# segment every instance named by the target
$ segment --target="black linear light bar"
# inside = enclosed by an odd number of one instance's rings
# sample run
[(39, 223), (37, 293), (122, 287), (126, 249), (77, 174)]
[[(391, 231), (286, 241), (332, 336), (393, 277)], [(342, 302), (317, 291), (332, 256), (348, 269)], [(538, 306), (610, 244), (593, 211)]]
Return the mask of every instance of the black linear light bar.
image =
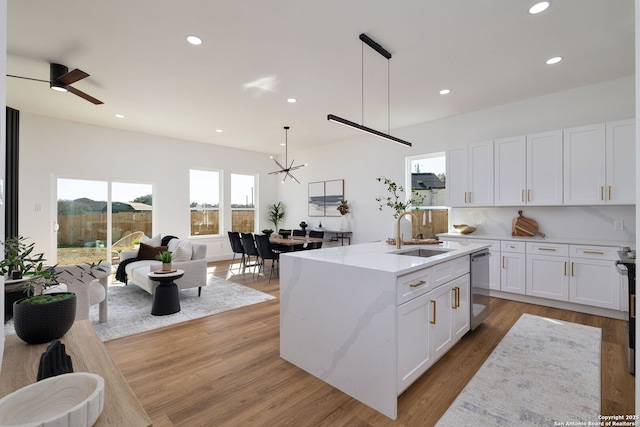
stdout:
[[(409, 147), (413, 146), (411, 143), (382, 132), (351, 121), (332, 114), (327, 115), (328, 120), (347, 126), (374, 136), (394, 142)], [(392, 57), (391, 53), (389, 52), (376, 42), (364, 33), (359, 35), (359, 39), (388, 60)]]
[(403, 140), (368, 127), (364, 126), (332, 114), (327, 115), (328, 120), (353, 128), (372, 135), (384, 139), (389, 140), (396, 143), (410, 147), (412, 146), (412, 143)]

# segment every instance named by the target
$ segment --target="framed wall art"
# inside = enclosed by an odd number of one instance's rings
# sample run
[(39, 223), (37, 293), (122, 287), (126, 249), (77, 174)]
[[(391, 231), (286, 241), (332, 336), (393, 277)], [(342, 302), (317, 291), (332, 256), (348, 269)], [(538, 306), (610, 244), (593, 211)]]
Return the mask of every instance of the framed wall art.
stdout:
[(344, 180), (336, 180), (313, 182), (309, 183), (308, 214), (310, 217), (317, 216), (333, 216), (340, 217), (341, 215), (337, 208), (340, 203), (344, 198)]
[(319, 182), (310, 182), (308, 185), (308, 214), (310, 217), (319, 216), (324, 216), (324, 194), (325, 188), (324, 181)]

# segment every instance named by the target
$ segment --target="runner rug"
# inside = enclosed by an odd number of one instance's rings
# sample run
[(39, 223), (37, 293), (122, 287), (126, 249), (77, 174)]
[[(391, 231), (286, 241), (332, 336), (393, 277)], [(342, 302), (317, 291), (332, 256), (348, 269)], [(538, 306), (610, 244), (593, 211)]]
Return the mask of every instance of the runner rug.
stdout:
[[(152, 296), (137, 286), (116, 284), (109, 286), (108, 295), (108, 321), (104, 323), (98, 323), (98, 305), (91, 306), (89, 319), (103, 342), (175, 324), (274, 299), (275, 297), (248, 287), (210, 275), (207, 286), (202, 288), (202, 296), (198, 297), (198, 288), (180, 290), (180, 296), (181, 312), (164, 316), (154, 316), (150, 314), (152, 303)], [(12, 319), (5, 326), (5, 335), (15, 333)]]
[(599, 425), (598, 417), (601, 407), (601, 329), (593, 327), (531, 315), (523, 314), (469, 382), (437, 424), (438, 427), (461, 426), (537, 426), (572, 425)]

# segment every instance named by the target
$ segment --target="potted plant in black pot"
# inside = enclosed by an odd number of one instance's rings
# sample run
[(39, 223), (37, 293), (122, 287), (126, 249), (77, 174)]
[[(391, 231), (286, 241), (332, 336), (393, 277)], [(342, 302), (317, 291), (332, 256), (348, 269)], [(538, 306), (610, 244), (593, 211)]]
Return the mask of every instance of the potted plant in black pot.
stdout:
[(264, 235), (269, 236), (275, 231), (272, 229), (266, 228), (268, 229), (263, 229), (262, 232)]
[[(20, 249), (4, 260), (0, 261), (0, 272), (5, 275), (11, 272), (18, 271), (22, 279), (21, 288), (26, 295), (13, 303), (14, 324), (17, 335), (24, 341), (30, 344), (36, 344), (48, 342), (63, 336), (72, 326), (76, 315), (76, 294), (71, 292), (48, 292), (52, 287), (60, 284), (59, 277), (61, 273), (56, 270), (57, 265), (51, 266), (45, 265), (44, 253), (33, 254), (34, 243), (26, 244), (24, 237), (18, 236), (7, 240), (4, 244), (5, 253), (13, 248)], [(95, 264), (87, 264), (86, 273), (94, 277), (93, 269), (103, 269)]]

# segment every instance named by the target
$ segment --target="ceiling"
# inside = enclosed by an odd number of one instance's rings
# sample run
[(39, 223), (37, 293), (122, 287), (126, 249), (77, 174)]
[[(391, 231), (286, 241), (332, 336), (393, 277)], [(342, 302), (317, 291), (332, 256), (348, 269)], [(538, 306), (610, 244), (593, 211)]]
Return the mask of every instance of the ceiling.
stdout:
[[(72, 86), (103, 101), (105, 105), (94, 105), (70, 93), (54, 92), (46, 83), (7, 78), (7, 105), (25, 112), (113, 128), (278, 154), (285, 137), (283, 127), (289, 125), (289, 151), (357, 138), (361, 133), (326, 120), (329, 113), (390, 133), (399, 128), (493, 106), (634, 74), (634, 0), (552, 0), (551, 7), (537, 16), (527, 13), (534, 0), (327, 0), (320, 2), (285, 0), (204, 1), (200, 0), (120, 0), (98, 1), (74, 0), (8, 0), (7, 73), (48, 80), (51, 61), (85, 71), (91, 75)], [(365, 33), (394, 55), (388, 61), (360, 42), (359, 33)], [(201, 46), (189, 45), (184, 38), (192, 33), (204, 39)], [(562, 55), (565, 60), (553, 66), (545, 65), (546, 58)], [(452, 91), (448, 96), (438, 95), (445, 87)], [(297, 103), (287, 103), (289, 96), (297, 99)]]

